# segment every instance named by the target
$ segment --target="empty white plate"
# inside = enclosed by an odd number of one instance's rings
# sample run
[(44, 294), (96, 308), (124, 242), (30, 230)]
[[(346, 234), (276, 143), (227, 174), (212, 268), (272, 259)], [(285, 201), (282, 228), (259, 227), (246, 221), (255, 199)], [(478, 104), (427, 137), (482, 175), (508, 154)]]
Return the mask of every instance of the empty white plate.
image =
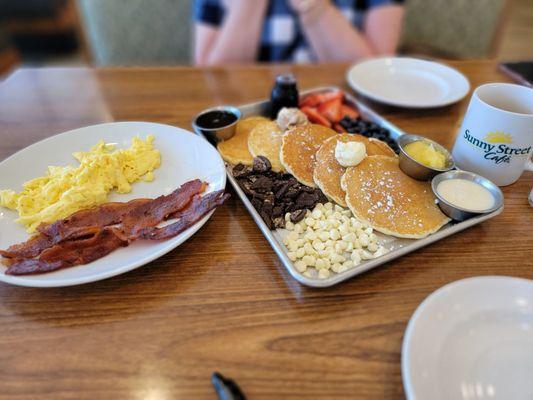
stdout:
[(437, 290), (422, 302), (413, 315), (407, 327), (402, 346), (402, 375), (407, 398), (413, 400), (464, 400), (495, 399), (532, 400), (533, 394), (533, 281), (519, 278), (490, 276), (465, 279), (449, 284)]
[[(101, 139), (108, 143), (116, 143), (118, 148), (126, 148), (130, 146), (133, 137), (138, 136), (144, 139), (150, 134), (155, 136), (154, 145), (161, 153), (161, 166), (154, 171), (155, 178), (153, 182), (137, 182), (132, 185), (132, 191), (127, 194), (110, 193), (109, 201), (128, 201), (135, 198), (152, 198), (169, 193), (187, 181), (198, 178), (209, 183), (208, 191), (225, 189), (226, 177), (224, 164), (217, 150), (205, 140), (186, 130), (167, 125), (144, 122), (117, 122), (90, 126), (70, 131), (51, 137), (27, 147), (0, 163), (0, 189), (21, 190), (24, 182), (35, 177), (42, 176), (50, 165), (78, 164), (71, 154), (76, 151), (87, 151)], [(0, 281), (23, 286), (46, 287), (68, 286), (96, 281), (126, 272), (145, 264), (170, 251), (192, 236), (211, 216), (212, 212), (199, 222), (175, 237), (164, 241), (137, 241), (126, 247), (118, 249), (106, 256), (91, 263), (42, 274), (21, 276), (4, 275), (6, 267), (0, 264)], [(15, 222), (17, 216), (16, 212), (0, 207), (0, 248), (4, 249), (13, 244), (27, 240), (29, 236), (23, 227)]]
[(398, 57), (394, 58), (388, 57), (364, 61), (353, 66), (347, 73), (347, 81), (354, 90), (378, 102), (401, 107), (416, 108), (427, 108), (445, 106), (459, 101), (468, 94), (470, 87), (469, 82), (465, 76), (456, 70), (443, 64), (419, 59)]

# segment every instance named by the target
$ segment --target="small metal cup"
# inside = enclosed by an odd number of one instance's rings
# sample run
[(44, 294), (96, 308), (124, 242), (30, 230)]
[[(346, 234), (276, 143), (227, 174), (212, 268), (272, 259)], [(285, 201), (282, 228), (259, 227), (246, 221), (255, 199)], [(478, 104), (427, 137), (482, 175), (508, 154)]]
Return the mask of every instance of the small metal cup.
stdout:
[[(193, 120), (192, 125), (196, 133), (200, 133), (204, 135), (210, 142), (217, 143), (226, 140), (230, 138), (234, 135), (236, 126), (241, 117), (241, 112), (238, 108), (231, 106), (219, 106), (207, 109), (198, 114)], [(236, 120), (230, 124), (222, 127), (216, 128), (209, 128), (203, 127), (197, 124), (198, 119), (202, 116), (215, 111), (226, 111), (231, 113), (236, 116)]]
[[(409, 134), (399, 136), (398, 143), (400, 150), (400, 161), (399, 165), (403, 172), (415, 179), (424, 181), (432, 179), (435, 175), (454, 169), (454, 161), (449, 151), (445, 148), (436, 142), (421, 136)], [(439, 169), (430, 167), (419, 162), (406, 153), (404, 149), (405, 145), (416, 141), (423, 141), (431, 144), (446, 157), (446, 164), (444, 169)]]
[[(477, 215), (490, 213), (495, 211), (504, 205), (504, 198), (500, 188), (491, 181), (481, 176), (471, 172), (460, 170), (453, 170), (438, 175), (433, 178), (431, 184), (433, 191), (438, 200), (438, 204), (441, 210), (448, 216), (454, 220), (458, 221), (462, 221)], [(481, 211), (475, 211), (461, 208), (448, 202), (439, 195), (437, 188), (440, 182), (449, 179), (463, 179), (472, 181), (485, 187), (494, 196), (494, 205), (489, 209)]]

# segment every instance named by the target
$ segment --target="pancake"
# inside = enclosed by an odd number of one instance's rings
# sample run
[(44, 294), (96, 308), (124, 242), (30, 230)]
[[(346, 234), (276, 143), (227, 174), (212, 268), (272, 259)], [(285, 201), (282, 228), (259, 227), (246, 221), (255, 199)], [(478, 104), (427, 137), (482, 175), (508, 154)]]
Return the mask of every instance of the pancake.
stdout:
[(250, 133), (255, 127), (259, 123), (270, 120), (263, 117), (258, 116), (254, 117), (250, 117), (239, 121), (236, 125), (235, 134), (229, 139), (218, 143), (217, 148), (224, 160), (233, 165), (241, 163), (245, 165), (252, 165), (253, 161), (253, 158), (248, 148), (248, 138)]
[(360, 134), (341, 134), (330, 138), (325, 141), (316, 154), (316, 161), (313, 176), (314, 182), (323, 192), (328, 197), (341, 206), (346, 207), (345, 192), (341, 187), (340, 180), (346, 169), (338, 163), (335, 157), (335, 149), (338, 141), (347, 142), (361, 142), (365, 145), (368, 156), (377, 155), (384, 155), (389, 156), (391, 151), (394, 156), (396, 155), (385, 142), (377, 141), (383, 143), (386, 147), (376, 144)]
[(248, 147), (249, 151), (253, 157), (262, 156), (266, 157), (270, 162), (272, 166), (272, 170), (276, 172), (284, 172), (284, 169), (280, 161), (280, 151), (282, 140), (283, 132), (275, 121), (267, 121), (258, 123), (250, 133), (248, 139)]
[(397, 237), (406, 238), (422, 238), (437, 231), (449, 221), (435, 203), (435, 197), (428, 182), (417, 181), (404, 174), (400, 169), (398, 159), (385, 156), (371, 156), (365, 158), (358, 166), (348, 168), (342, 178), (342, 187), (346, 189), (346, 203), (354, 215), (380, 232)]
[(367, 154), (374, 153), (371, 155), (384, 155), (392, 157), (397, 157), (397, 155), (394, 151), (388, 144), (383, 141), (373, 138), (368, 139), (369, 142), (367, 146), (365, 143), (367, 150)]
[(282, 164), (288, 172), (294, 176), (300, 183), (312, 187), (316, 187), (313, 179), (313, 175), (315, 160), (315, 155), (325, 140), (338, 134), (331, 129), (317, 124), (306, 124), (308, 125), (297, 126), (289, 130), (283, 135), (282, 144), (280, 152), (280, 159)]

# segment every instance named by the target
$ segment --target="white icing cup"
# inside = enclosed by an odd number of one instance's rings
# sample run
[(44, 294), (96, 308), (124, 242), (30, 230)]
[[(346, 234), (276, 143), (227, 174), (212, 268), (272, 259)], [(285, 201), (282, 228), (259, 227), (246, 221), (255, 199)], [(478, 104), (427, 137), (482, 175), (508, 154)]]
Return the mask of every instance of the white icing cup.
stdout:
[(516, 182), (525, 169), (532, 170), (532, 165), (530, 158), (533, 151), (533, 89), (514, 84), (502, 83), (490, 83), (477, 87), (474, 91), (461, 127), (456, 139), (452, 152), (456, 166), (461, 169), (474, 172), (487, 178), (499, 186), (505, 186)]

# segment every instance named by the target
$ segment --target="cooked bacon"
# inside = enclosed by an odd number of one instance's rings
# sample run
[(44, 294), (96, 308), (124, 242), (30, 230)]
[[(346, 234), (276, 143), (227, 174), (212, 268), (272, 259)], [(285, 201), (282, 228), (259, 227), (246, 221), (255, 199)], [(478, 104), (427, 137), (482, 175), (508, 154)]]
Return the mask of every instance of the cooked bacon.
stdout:
[[(165, 218), (171, 213), (178, 211), (187, 205), (195, 194), (200, 193), (205, 189), (205, 184), (198, 180), (193, 180), (184, 184), (170, 194), (153, 199), (135, 199), (128, 202), (116, 202), (108, 203), (86, 210), (79, 211), (62, 220), (57, 221), (51, 224), (41, 224), (37, 229), (40, 233), (25, 242), (11, 246), (6, 250), (0, 250), (0, 255), (6, 258), (32, 258), (37, 256), (44, 250), (56, 244), (66, 240), (75, 239), (96, 234), (101, 228), (120, 223), (124, 220), (131, 221), (129, 231), (139, 230), (139, 226), (152, 226), (162, 222), (161, 215)], [(143, 213), (151, 213), (149, 218), (142, 218)], [(159, 205), (160, 209), (156, 209), (158, 213), (152, 211)], [(149, 203), (156, 204), (148, 207)], [(131, 215), (127, 219), (126, 215)]]
[(198, 196), (194, 197), (189, 208), (186, 209), (179, 217), (178, 221), (160, 228), (154, 227), (145, 228), (140, 232), (139, 237), (143, 239), (154, 240), (164, 240), (175, 236), (187, 229), (201, 219), (208, 213), (229, 198), (229, 194), (223, 194), (223, 190), (212, 192), (202, 197)]
[(66, 232), (62, 235), (58, 235), (53, 237), (49, 237), (43, 234), (39, 234), (33, 237), (26, 242), (21, 243), (10, 246), (7, 250), (0, 250), (0, 255), (6, 258), (32, 258), (37, 256), (44, 250), (64, 240), (72, 240), (90, 236), (92, 236), (98, 232), (101, 228), (100, 227), (90, 226), (85, 227), (84, 226), (72, 228), (70, 231)]
[(27, 241), (10, 246), (7, 250), (0, 250), (0, 255), (6, 258), (32, 258), (40, 254), (44, 249), (49, 247), (54, 244), (54, 240), (42, 234), (37, 234), (39, 235), (34, 236)]
[(108, 203), (86, 210), (82, 210), (74, 213), (66, 218), (50, 224), (41, 224), (36, 230), (50, 237), (54, 237), (58, 236), (62, 238), (68, 237), (70, 232), (80, 227), (85, 227), (89, 226), (102, 227), (112, 225), (120, 222), (125, 214), (142, 204), (152, 201), (152, 199), (146, 199), (142, 198), (132, 200), (128, 202), (114, 202)]
[(165, 196), (161, 196), (132, 210), (123, 217), (122, 224), (122, 232), (126, 233), (134, 239), (141, 230), (147, 227), (155, 226), (165, 220), (171, 215), (184, 209), (190, 202), (194, 195), (201, 193), (205, 190), (206, 184), (198, 180), (193, 180), (182, 185), (179, 190)]
[[(137, 239), (161, 240), (170, 238), (179, 234), (201, 219), (210, 211), (225, 201), (230, 196), (220, 191), (201, 196), (207, 185), (199, 180), (194, 180), (184, 184), (172, 193), (152, 200), (146, 199), (138, 199), (125, 203), (110, 203), (88, 210), (78, 212), (65, 219), (49, 225), (43, 225), (38, 228), (40, 233), (24, 243), (14, 245), (0, 253), (8, 267), (6, 274), (19, 275), (48, 272), (62, 268), (89, 263), (106, 255), (120, 247), (128, 246), (131, 242)], [(157, 229), (159, 223), (170, 218), (178, 218), (178, 221)]]
[(111, 227), (105, 227), (92, 237), (87, 239), (74, 240), (70, 240), (63, 242), (43, 251), (40, 256), (39, 260), (47, 262), (64, 261), (71, 265), (85, 264), (102, 257), (108, 254), (117, 248), (127, 246), (129, 242), (121, 238), (117, 233), (115, 228)]
[(95, 235), (89, 239), (70, 240), (57, 244), (43, 251), (38, 259), (25, 259), (13, 262), (6, 271), (6, 274), (15, 275), (48, 272), (61, 268), (89, 263), (106, 255), (120, 247), (127, 246), (129, 243), (121, 238), (115, 233), (115, 228), (107, 227), (102, 229)]
[(11, 264), (5, 272), (8, 275), (24, 275), (36, 273), (41, 273), (50, 272), (61, 268), (65, 266), (65, 263), (58, 261), (50, 263), (41, 261), (38, 259), (20, 259), (22, 260), (17, 260)]

